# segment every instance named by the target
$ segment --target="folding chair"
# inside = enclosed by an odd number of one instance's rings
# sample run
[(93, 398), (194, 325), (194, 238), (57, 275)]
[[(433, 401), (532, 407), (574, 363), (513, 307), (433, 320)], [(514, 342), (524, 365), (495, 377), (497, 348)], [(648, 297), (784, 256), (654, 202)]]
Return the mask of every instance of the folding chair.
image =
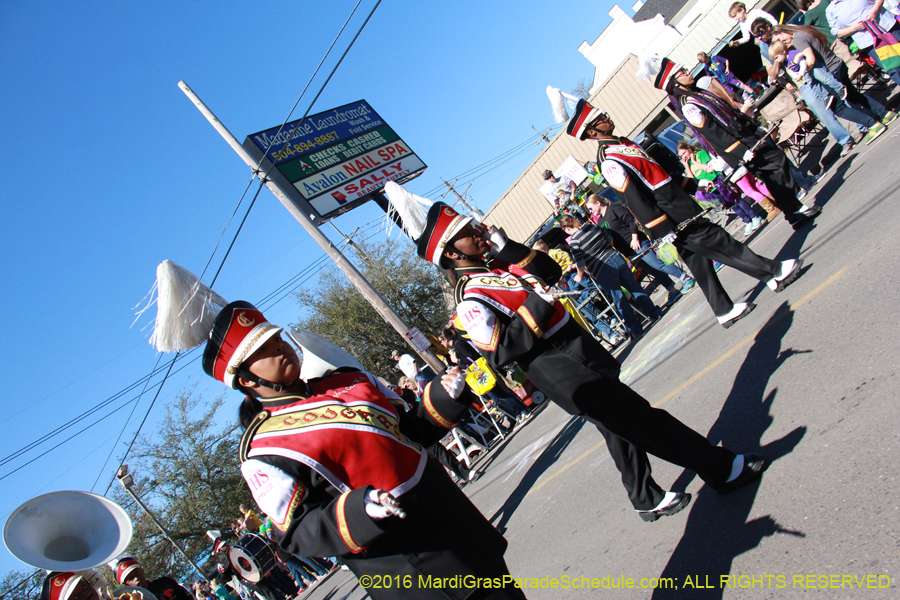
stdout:
[(759, 103), (754, 109), (758, 115), (770, 123), (781, 121), (778, 130), (773, 136), (776, 144), (783, 149), (790, 152), (795, 162), (800, 163), (802, 154), (815, 145), (810, 141), (812, 136), (821, 126), (819, 122), (803, 102), (792, 93), (780, 86), (772, 86), (760, 99)]

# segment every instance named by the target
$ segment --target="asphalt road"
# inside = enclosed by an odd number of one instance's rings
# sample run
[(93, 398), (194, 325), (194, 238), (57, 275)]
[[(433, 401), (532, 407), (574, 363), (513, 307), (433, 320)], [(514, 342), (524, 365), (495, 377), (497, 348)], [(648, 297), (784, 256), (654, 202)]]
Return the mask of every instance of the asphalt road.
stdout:
[[(718, 326), (699, 289), (684, 296), (644, 338), (623, 354), (623, 380), (651, 401), (717, 442), (739, 452), (760, 451), (774, 461), (760, 483), (720, 498), (693, 474), (654, 458), (654, 477), (661, 485), (692, 492), (694, 502), (680, 514), (646, 524), (632, 510), (599, 432), (550, 405), (485, 460), (486, 476), (465, 490), (473, 501), (510, 541), (506, 559), (513, 576), (529, 580), (528, 599), (632, 598), (762, 599), (766, 598), (891, 599), (900, 597), (900, 490), (898, 483), (898, 309), (900, 277), (889, 265), (900, 260), (898, 157), (900, 153), (900, 125), (892, 125), (882, 139), (836, 162), (804, 202), (824, 207), (814, 226), (795, 232), (780, 218), (754, 234), (749, 244), (761, 256), (804, 259), (803, 275), (780, 295), (728, 267), (719, 274), (732, 299), (747, 298), (759, 305), (752, 314), (728, 330)], [(367, 597), (351, 574), (339, 570), (305, 596), (333, 600)], [(566, 586), (565, 576), (592, 588), (550, 588), (553, 577)]]

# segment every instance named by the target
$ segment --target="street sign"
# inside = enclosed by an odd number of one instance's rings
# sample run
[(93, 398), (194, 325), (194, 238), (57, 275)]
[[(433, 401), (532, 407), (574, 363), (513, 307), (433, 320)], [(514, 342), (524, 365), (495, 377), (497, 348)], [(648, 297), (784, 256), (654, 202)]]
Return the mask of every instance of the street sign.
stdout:
[(269, 171), (269, 175), (283, 187), (292, 200), (317, 225), (359, 206), (381, 191), (387, 181), (406, 182), (421, 174), (426, 166), (403, 140), (381, 118), (366, 101), (362, 100), (248, 136), (242, 146)]

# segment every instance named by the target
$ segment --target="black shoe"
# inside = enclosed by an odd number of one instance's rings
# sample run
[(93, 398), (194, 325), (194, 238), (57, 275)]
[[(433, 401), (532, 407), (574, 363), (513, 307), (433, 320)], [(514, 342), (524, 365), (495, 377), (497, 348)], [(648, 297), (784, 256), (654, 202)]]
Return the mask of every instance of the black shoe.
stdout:
[(741, 473), (733, 480), (716, 489), (716, 492), (721, 495), (727, 494), (739, 488), (747, 485), (760, 478), (762, 474), (769, 466), (769, 462), (764, 456), (754, 453), (743, 455), (744, 463)]
[(660, 508), (648, 511), (638, 511), (642, 519), (646, 522), (653, 522), (661, 517), (673, 515), (681, 511), (688, 506), (692, 497), (690, 493), (676, 492), (672, 500), (667, 504)]

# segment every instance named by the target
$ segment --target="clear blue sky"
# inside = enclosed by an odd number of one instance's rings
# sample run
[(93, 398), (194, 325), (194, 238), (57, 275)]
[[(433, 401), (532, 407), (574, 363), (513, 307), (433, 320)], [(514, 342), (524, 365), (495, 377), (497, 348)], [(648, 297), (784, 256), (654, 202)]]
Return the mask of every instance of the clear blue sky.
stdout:
[[(175, 85), (183, 78), (238, 138), (282, 122), (355, 2), (177, 2), (127, 3), (89, 0), (85, 2), (4, 3), (0, 11), (2, 158), (8, 176), (4, 195), (2, 310), (7, 324), (0, 332), (5, 384), (0, 458), (10, 455), (151, 372), (158, 357), (148, 344), (150, 313), (132, 329), (133, 308), (150, 289), (158, 262), (169, 258), (197, 273), (202, 271), (248, 180), (249, 170)], [(553, 123), (546, 85), (569, 91), (582, 77), (590, 80), (594, 69), (576, 49), (583, 40), (593, 41), (608, 23), (609, 0), (438, 3), (384, 0), (312, 111), (317, 112), (361, 99), (367, 100), (430, 168), (408, 187), (420, 195), (519, 144)], [(214, 288), (227, 299), (258, 301), (308, 267), (322, 252), (270, 193), (264, 189)], [(31, 496), (63, 489), (89, 490), (102, 472), (98, 492), (103, 493), (117, 463), (102, 468), (131, 406), (0, 481), (0, 520)], [(488, 209), (540, 150), (534, 145), (476, 180), (469, 193), (480, 208)], [(225, 391), (193, 361), (167, 383), (148, 424), (151, 431), (165, 404), (184, 386), (198, 382), (198, 391), (211, 398)], [(365, 0), (293, 118), (300, 116), (376, 1)], [(20, 458), (0, 461), (0, 478), (135, 395), (136, 391)], [(370, 204), (334, 222), (345, 234), (380, 217), (379, 208)], [(270, 321), (288, 324), (299, 315), (295, 301), (286, 296), (265, 312)], [(6, 552), (0, 552), (0, 572), (26, 567)], [(140, 401), (136, 417), (144, 415), (150, 396)], [(124, 439), (129, 440), (137, 425), (127, 426)], [(234, 223), (225, 234), (226, 244), (235, 233)], [(331, 226), (324, 226), (327, 236), (338, 239)], [(218, 252), (211, 273), (222, 260)]]

